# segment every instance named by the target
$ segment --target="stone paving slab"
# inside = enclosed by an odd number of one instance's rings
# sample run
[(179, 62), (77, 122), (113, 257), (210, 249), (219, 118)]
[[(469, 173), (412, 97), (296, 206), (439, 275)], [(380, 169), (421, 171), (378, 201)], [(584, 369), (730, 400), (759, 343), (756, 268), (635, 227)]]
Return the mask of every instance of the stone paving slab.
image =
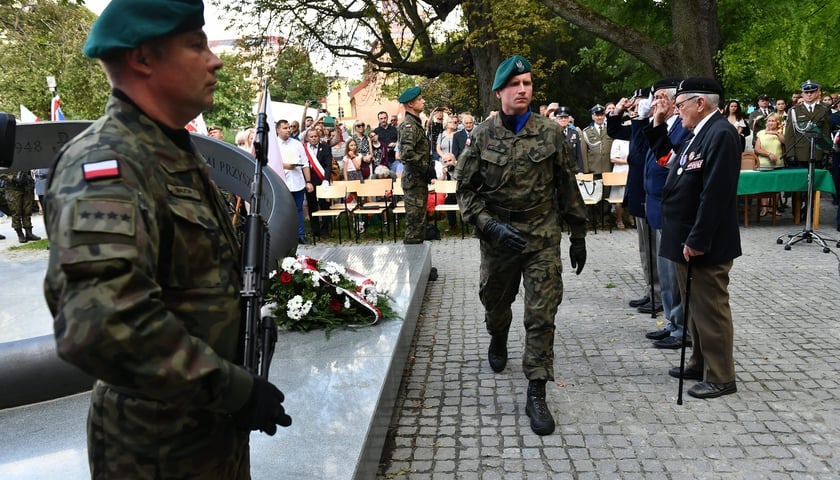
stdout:
[[(557, 317), (555, 352), (556, 383), (548, 385), (548, 403), (558, 423), (554, 435), (541, 437), (532, 433), (524, 409), (526, 384), (521, 365), (523, 336), (521, 295), (513, 307), (515, 321), (509, 342), (510, 360), (505, 371), (494, 375), (485, 359), (489, 341), (478, 296), (478, 244), (476, 239), (432, 241), (433, 257), (441, 279), (428, 285), (378, 478), (415, 480), (426, 479), (840, 479), (840, 264), (835, 247), (827, 254), (814, 244), (799, 243), (788, 252), (775, 242), (777, 236), (802, 230), (786, 214), (774, 228), (768, 220), (741, 230), (744, 255), (734, 262), (729, 290), (735, 330), (735, 358), (739, 393), (721, 398), (701, 401), (685, 394), (683, 406), (676, 405), (678, 380), (667, 375), (668, 368), (679, 365), (679, 350), (656, 350), (643, 334), (661, 328), (664, 319), (638, 313), (626, 303), (644, 294), (635, 230), (605, 231), (587, 235), (588, 259), (584, 272), (576, 277), (564, 257), (565, 296)], [(833, 227), (835, 208), (828, 197), (822, 209), (824, 234), (840, 239)]]

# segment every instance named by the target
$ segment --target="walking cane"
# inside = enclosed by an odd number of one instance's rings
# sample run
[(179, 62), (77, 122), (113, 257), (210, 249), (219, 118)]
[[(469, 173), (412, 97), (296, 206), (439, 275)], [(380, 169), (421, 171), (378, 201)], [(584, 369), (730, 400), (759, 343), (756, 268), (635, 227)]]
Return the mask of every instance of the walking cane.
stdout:
[(655, 237), (652, 232), (652, 228), (646, 219), (645, 221), (647, 226), (648, 242), (649, 278), (650, 282), (650, 292), (649, 296), (651, 305), (651, 318), (656, 318), (655, 297), (655, 283), (654, 279), (653, 252), (653, 244)]
[(691, 257), (688, 258), (687, 265), (687, 274), (685, 292), (685, 297), (683, 301), (684, 306), (683, 311), (683, 327), (680, 365), (680, 369), (677, 404), (682, 405), (682, 400), (684, 377), (686, 345), (686, 332), (688, 327), (690, 299), (690, 295), (692, 276), (692, 266)]

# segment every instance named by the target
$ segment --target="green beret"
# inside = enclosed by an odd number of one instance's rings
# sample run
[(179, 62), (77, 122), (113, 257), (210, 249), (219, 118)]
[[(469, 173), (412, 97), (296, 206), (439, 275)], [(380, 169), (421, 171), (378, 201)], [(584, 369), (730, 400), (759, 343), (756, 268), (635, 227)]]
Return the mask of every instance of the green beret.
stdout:
[(398, 102), (404, 104), (409, 102), (415, 99), (421, 95), (421, 89), (419, 86), (415, 86), (406, 89), (398, 98)]
[(132, 49), (151, 39), (167, 36), (201, 28), (204, 24), (204, 3), (200, 0), (112, 0), (94, 23), (83, 48), (84, 55), (90, 58), (104, 58), (122, 49)]
[(501, 88), (506, 84), (510, 77), (521, 74), (526, 73), (531, 71), (531, 64), (523, 57), (518, 55), (514, 55), (503, 61), (497, 68), (492, 88), (493, 92)]

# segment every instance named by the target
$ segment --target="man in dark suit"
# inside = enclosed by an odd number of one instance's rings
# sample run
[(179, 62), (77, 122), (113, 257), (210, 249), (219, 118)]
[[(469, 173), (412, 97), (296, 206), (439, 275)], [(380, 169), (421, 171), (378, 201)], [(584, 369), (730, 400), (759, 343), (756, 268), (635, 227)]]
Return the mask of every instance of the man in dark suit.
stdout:
[(467, 141), (475, 125), (474, 117), (470, 113), (465, 113), (460, 117), (464, 128), (457, 131), (454, 135), (453, 153), (457, 159), (460, 154), (466, 147)]
[(315, 188), (306, 194), (311, 227), (313, 236), (320, 237), (329, 231), (331, 219), (326, 217), (318, 219), (313, 218), (312, 214), (322, 208), (329, 209), (329, 203), (325, 200), (318, 200), (317, 195), (317, 187), (323, 183), (330, 183), (334, 160), (329, 146), (320, 142), (319, 132), (315, 129), (311, 129), (307, 131), (304, 149), (310, 168), (310, 179)]
[[(607, 116), (607, 133), (611, 138), (629, 141), (628, 167), (629, 166), (627, 183), (625, 188), (624, 207), (627, 212), (634, 217), (639, 244), (639, 254), (645, 282), (644, 296), (630, 301), (629, 306), (635, 308), (646, 306), (653, 308), (657, 305), (661, 305), (661, 290), (656, 263), (655, 237), (645, 218), (645, 202), (644, 179), (645, 159), (649, 144), (643, 134), (643, 127), (648, 125), (650, 87), (637, 89), (631, 99), (623, 98), (618, 102), (615, 110)], [(639, 118), (638, 110), (643, 101), (647, 104), (647, 110), (643, 118)], [(651, 288), (653, 288), (653, 297), (651, 297)]]
[(775, 109), (776, 108), (770, 107), (769, 96), (764, 93), (757, 98), (757, 107), (750, 114), (748, 118), (748, 125), (752, 134), (752, 145), (755, 145), (756, 133), (766, 127), (766, 118), (770, 113), (774, 113)]
[[(673, 149), (676, 153), (669, 162), (670, 171), (663, 190), (662, 203), (663, 229), (659, 255), (675, 261), (681, 293), (685, 293), (689, 261), (692, 272), (692, 292), (687, 306), (689, 327), (694, 342), (691, 356), (684, 372), (684, 378), (701, 380), (687, 391), (689, 395), (699, 398), (712, 398), (736, 392), (733, 346), (733, 326), (728, 294), (729, 274), (734, 259), (742, 254), (741, 250), (737, 212), (737, 187), (739, 176), (741, 149), (739, 134), (716, 109), (724, 91), (715, 79), (692, 76), (682, 81), (677, 88), (675, 103), (684, 127), (693, 133), (675, 147), (668, 138), (664, 112), (657, 112), (654, 118), (654, 129), (648, 137), (654, 150), (662, 155)], [(673, 376), (680, 376), (680, 370), (678, 366), (668, 372)]]

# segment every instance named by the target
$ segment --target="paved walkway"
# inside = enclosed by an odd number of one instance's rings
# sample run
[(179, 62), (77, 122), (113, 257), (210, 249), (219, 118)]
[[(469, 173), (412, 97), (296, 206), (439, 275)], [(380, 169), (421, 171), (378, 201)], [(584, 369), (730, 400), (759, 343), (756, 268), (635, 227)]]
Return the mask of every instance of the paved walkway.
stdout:
[[(441, 274), (437, 282), (429, 282), (377, 479), (476, 479), (840, 479), (840, 267), (834, 246), (828, 255), (815, 245), (800, 243), (787, 252), (775, 242), (777, 235), (800, 230), (787, 215), (773, 228), (766, 219), (741, 231), (744, 255), (734, 262), (729, 289), (735, 327), (735, 358), (739, 393), (718, 399), (700, 400), (685, 395), (682, 407), (676, 404), (678, 380), (667, 375), (668, 368), (679, 365), (679, 351), (654, 349), (643, 333), (661, 328), (662, 319), (636, 313), (626, 302), (644, 294), (634, 231), (601, 232), (587, 237), (588, 258), (584, 273), (575, 277), (565, 259), (565, 296), (557, 317), (556, 354), (556, 383), (548, 385), (548, 402), (558, 424), (553, 436), (540, 437), (532, 433), (524, 410), (526, 383), (521, 367), (523, 326), (515, 321), (509, 344), (511, 358), (504, 373), (492, 374), (485, 357), (489, 342), (478, 297), (478, 245), (476, 239), (433, 241), (433, 264)], [(833, 227), (834, 210), (829, 199), (823, 203), (824, 234), (840, 237)], [(514, 318), (522, 318), (521, 297), (514, 305)]]

